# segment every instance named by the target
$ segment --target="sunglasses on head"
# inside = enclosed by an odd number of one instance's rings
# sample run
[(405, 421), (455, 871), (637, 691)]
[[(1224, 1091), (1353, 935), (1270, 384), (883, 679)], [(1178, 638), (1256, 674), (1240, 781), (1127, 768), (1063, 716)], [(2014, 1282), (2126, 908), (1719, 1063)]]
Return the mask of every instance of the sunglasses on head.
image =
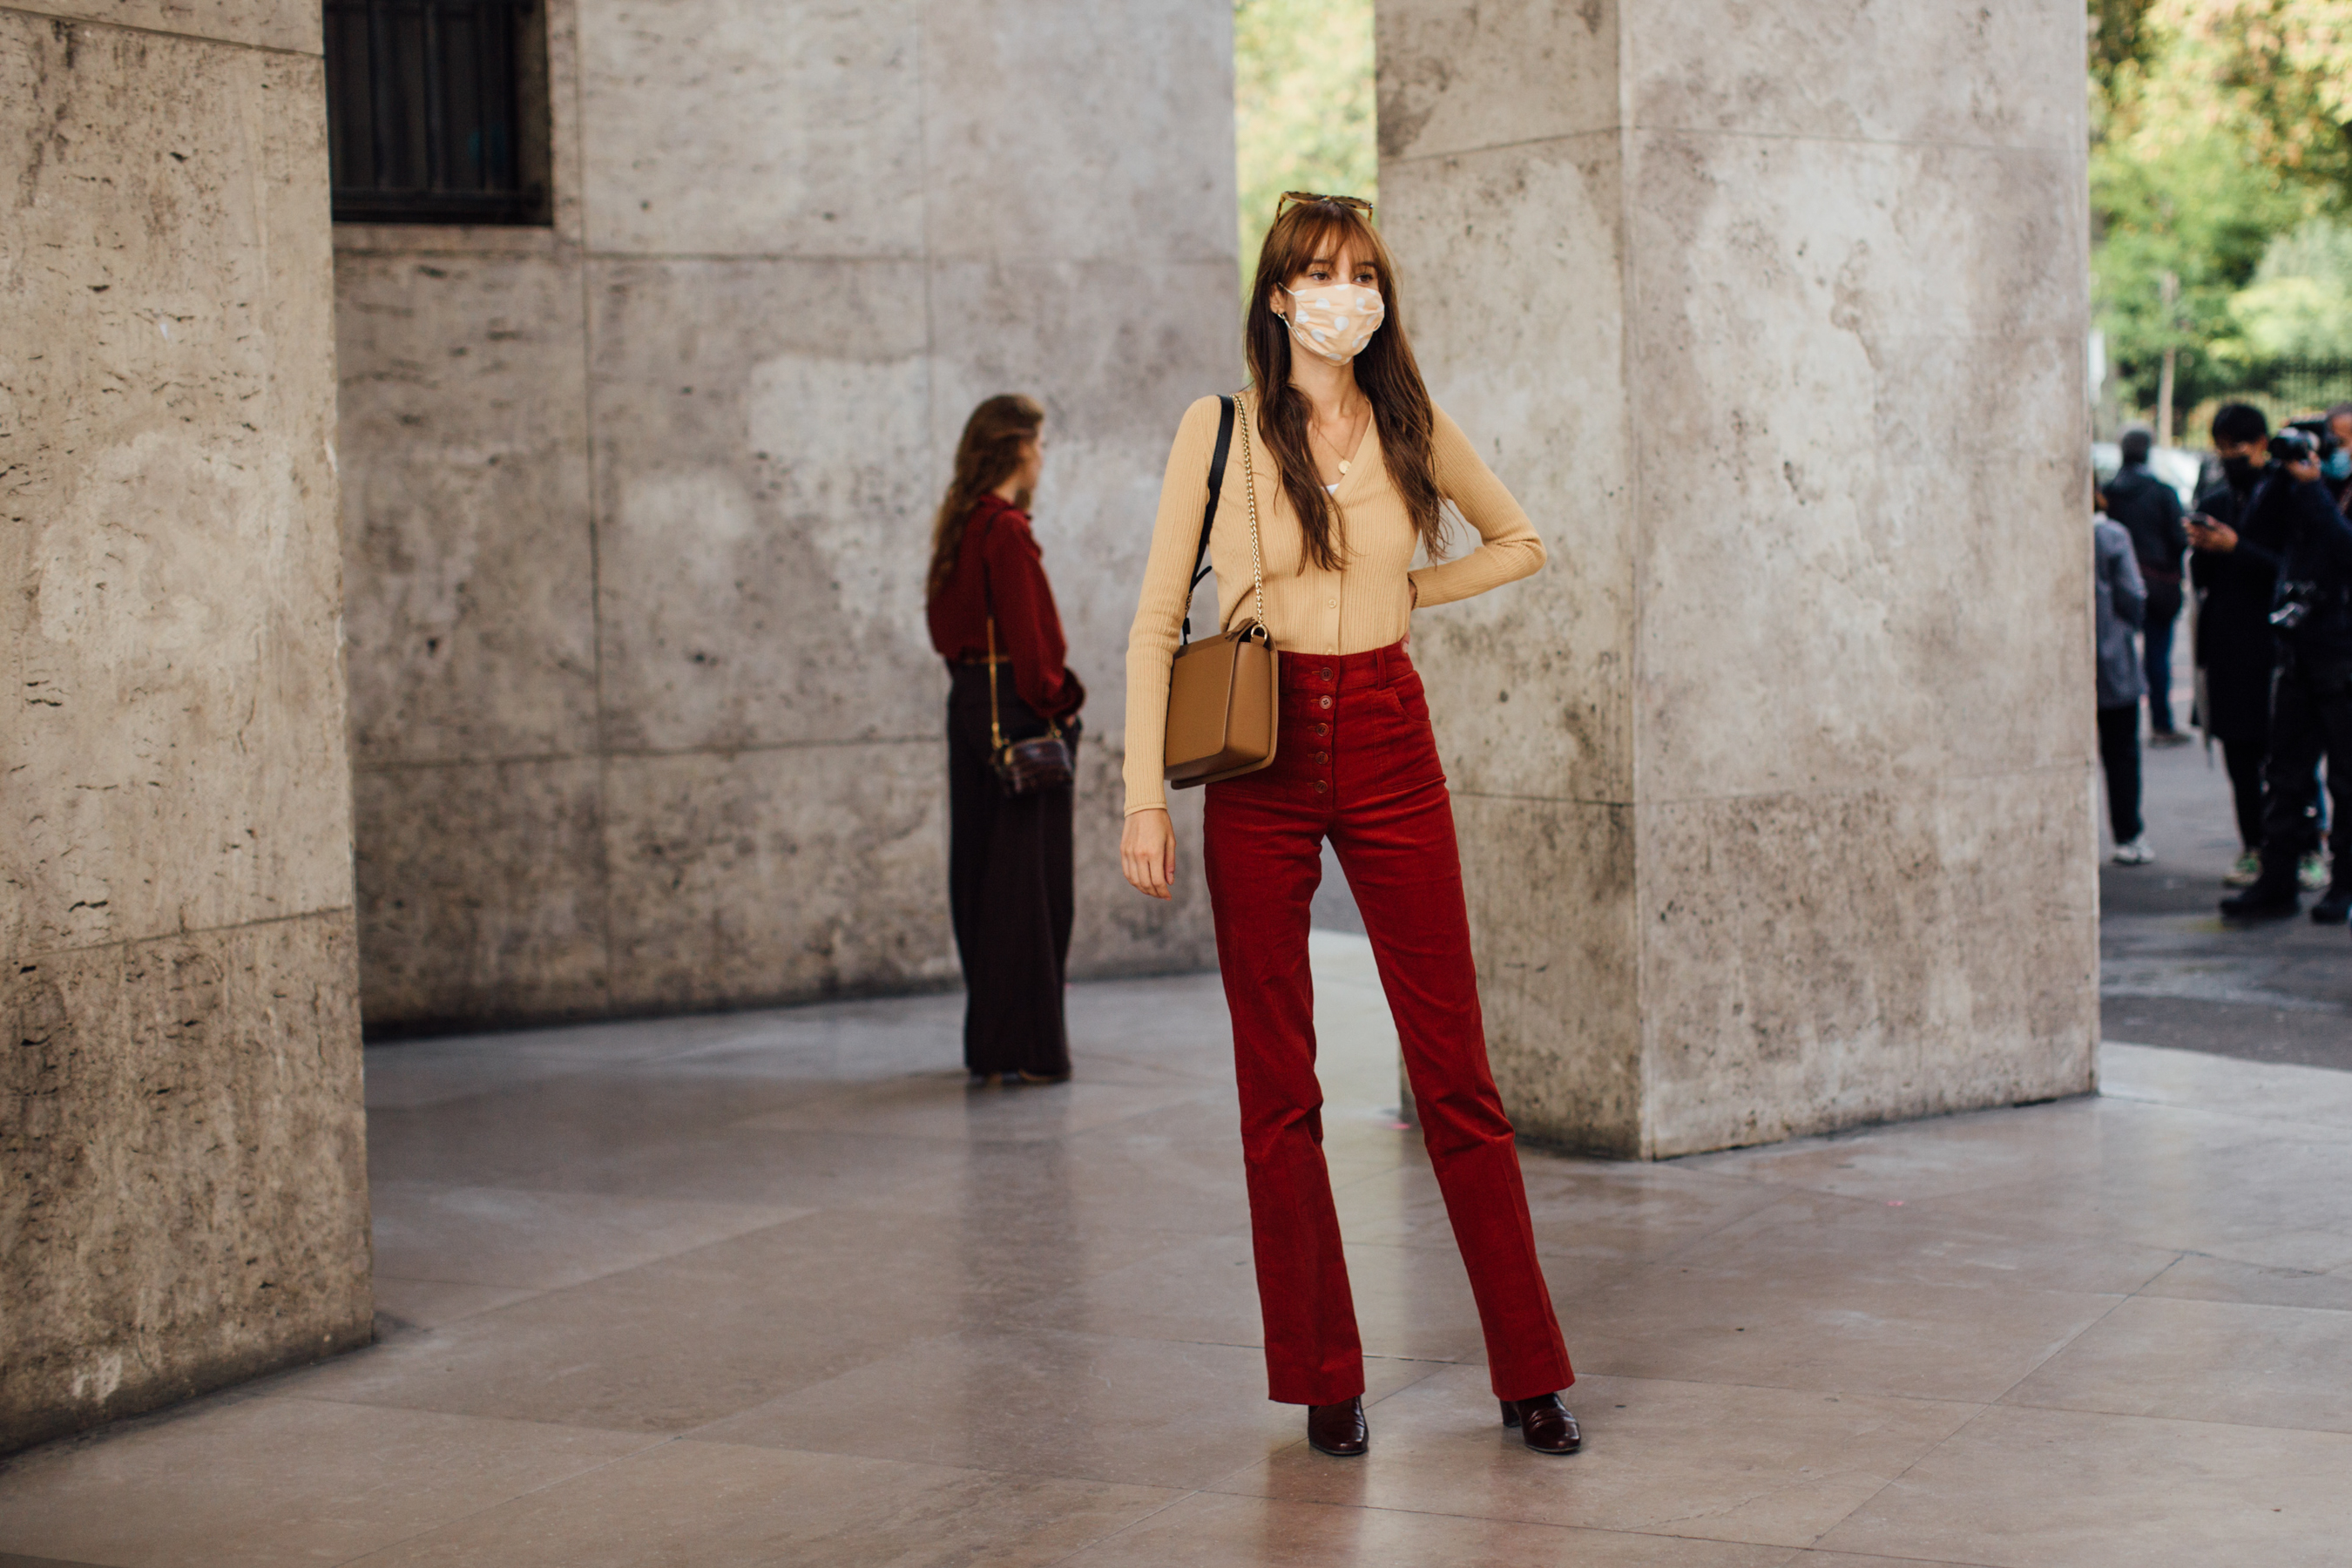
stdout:
[(1369, 219), (1372, 216), (1374, 209), (1371, 204), (1360, 198), (1345, 195), (1323, 195), (1301, 192), (1286, 192), (1282, 195), (1277, 205), (1277, 219), (1290, 204), (1312, 204), (1324, 203), (1339, 205), (1353, 209)]

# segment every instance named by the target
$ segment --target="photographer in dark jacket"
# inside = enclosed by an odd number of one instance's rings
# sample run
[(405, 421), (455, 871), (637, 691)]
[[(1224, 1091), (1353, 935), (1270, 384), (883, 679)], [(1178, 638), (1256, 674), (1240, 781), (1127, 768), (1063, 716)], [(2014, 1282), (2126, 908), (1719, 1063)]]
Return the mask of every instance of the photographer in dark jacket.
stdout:
[(2220, 743), (2234, 798), (2242, 856), (2228, 880), (2242, 887), (2257, 879), (2263, 833), (2263, 766), (2268, 752), (2270, 689), (2275, 661), (2275, 640), (2268, 618), (2276, 589), (2276, 561), (2271, 520), (2251, 505), (2264, 474), (2269, 423), (2261, 409), (2233, 402), (2219, 408), (2210, 426), (2220, 471), (2200, 492), (2188, 528), (2193, 551), (2189, 571), (2198, 604), (2194, 655), (2204, 679), (2199, 716), (2210, 739)]
[[(2267, 442), (2269, 463), (2247, 495), (2235, 524), (2210, 515), (2190, 520), (2191, 541), (2200, 559), (2216, 558), (2215, 578), (2269, 576), (2273, 588), (2263, 621), (2274, 638), (2276, 662), (2270, 703), (2269, 755), (2264, 766), (2261, 873), (2252, 886), (2221, 903), (2223, 915), (2242, 920), (2289, 916), (2298, 908), (2297, 865), (2306, 844), (2316, 802), (2316, 765), (2325, 753), (2334, 805), (2336, 876), (2312, 914), (2321, 923), (2342, 922), (2352, 905), (2352, 830), (2343, 813), (2352, 788), (2352, 530), (2322, 485), (2320, 442), (2308, 433), (2292, 429)], [(2217, 414), (2214, 435), (2226, 461), (2252, 461), (2242, 442), (2222, 449), (2222, 416)]]
[(2174, 627), (2183, 605), (2183, 562), (2189, 544), (2178, 493), (2147, 468), (2153, 437), (2145, 427), (2126, 430), (2120, 438), (2121, 468), (2104, 490), (2106, 514), (2129, 533), (2134, 555), (2146, 589), (2145, 620), (2141, 628), (2142, 659), (2153, 745), (2186, 744), (2187, 737), (2175, 729), (2168, 696)]

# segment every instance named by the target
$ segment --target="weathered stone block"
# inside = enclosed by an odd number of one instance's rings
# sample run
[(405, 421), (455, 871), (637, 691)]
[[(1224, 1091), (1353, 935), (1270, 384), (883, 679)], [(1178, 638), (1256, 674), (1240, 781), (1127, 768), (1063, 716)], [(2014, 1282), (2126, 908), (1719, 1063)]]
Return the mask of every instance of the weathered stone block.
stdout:
[[(1409, 0), (1381, 8), (1382, 183), (1388, 237), (1402, 257), (1429, 381), (1547, 531), (1552, 570), (1454, 623), (1433, 616), (1418, 631), (1445, 750), (1465, 795), (1507, 797), (1516, 830), (1546, 848), (1487, 866), (1472, 896), (1497, 1076), (1523, 1128), (1555, 1140), (1644, 1158), (2091, 1088), (2096, 1030), (2083, 380), (2086, 300), (2076, 7), (1881, 9), (1836, 0), (1775, 9), (1709, 1), (1517, 8)], [(1558, 971), (1582, 983), (1525, 1005), (1517, 989)], [(1598, 865), (1564, 866), (1555, 838)]]
[(593, 757), (374, 768), (355, 775), (356, 815), (365, 829), (356, 858), (364, 1015), (373, 1028), (413, 1030), (490, 1019), (551, 1019), (597, 1015), (607, 1007), (607, 912), (601, 763)]
[(0, 338), (0, 657), (15, 696), (0, 741), (0, 1451), (365, 1341), (371, 1318), (334, 486), (331, 259), (320, 61), (284, 50), (316, 47), (316, 7), (127, 4), (100, 9), (148, 31), (0, 12), (0, 138), (17, 150), (0, 239), (11, 326)]
[(123, 27), (315, 55), (320, 48), (322, 8), (312, 0), (34, 0), (13, 8), (41, 16), (100, 23)]
[(0, 13), (0, 122), (26, 155), (4, 239), (14, 329), (0, 340), (0, 392), (10, 410), (6, 525), (20, 552), (1, 626), (22, 700), (0, 742), (10, 800), (37, 803), (0, 841), (0, 943), (9, 951), (81, 945), (339, 908), (349, 900), (348, 814), (332, 516), (332, 390), (329, 302), (312, 288), (327, 268), (324, 146), (316, 59)]
[(585, 754), (595, 747), (595, 660), (581, 264), (573, 255), (362, 252), (344, 243), (336, 256), (338, 360), (341, 381), (338, 447), (349, 477), (341, 488), (352, 749), (359, 768), (401, 763)]
[(898, 0), (847, 7), (803, 0), (578, 0), (579, 100), (587, 242), (593, 251), (663, 255), (919, 258), (924, 249), (923, 94), (919, 75), (922, 5)]
[(631, 1011), (685, 1010), (942, 984), (955, 974), (942, 865), (947, 801), (940, 784), (941, 742), (918, 741), (614, 758), (608, 765), (614, 1005)]
[(0, 1025), (9, 1044), (0, 1073), (0, 1452), (368, 1341), (372, 1322), (359, 1025), (350, 913), (341, 911), (71, 952), (14, 955), (0, 981)]
[(1663, 802), (1640, 813), (1639, 899), (1649, 1157), (1798, 1137), (1851, 1125), (2042, 1099), (2090, 1087), (2096, 1068), (2096, 850), (2079, 767), (2066, 767), (1867, 789)]
[[(923, 158), (927, 181), (927, 251), (935, 258), (999, 261), (1118, 261), (1129, 269), (1210, 260), (1225, 266), (1224, 308), (1231, 312), (1234, 218), (1231, 13), (1226, 7), (1179, 0), (961, 0), (922, 6)], [(1061, 307), (1028, 310), (1023, 326), (1048, 329), (1065, 308), (1087, 309), (1089, 294), (1061, 294)], [(1190, 321), (1161, 304), (1134, 312), (1132, 291), (1118, 295), (1139, 325)]]
[[(1521, 1135), (1619, 1157), (1642, 1155), (1645, 1095), (1639, 1046), (1641, 1025), (1636, 981), (1641, 948), (1634, 905), (1635, 845), (1633, 807), (1615, 804), (1498, 797), (1456, 791), (1454, 806), (1483, 1009), (1498, 1089)], [(1530, 888), (1540, 889), (1543, 921), (1529, 920)]]
[(905, 738), (931, 729), (927, 693), (939, 680), (922, 613), (934, 465), (925, 398), (928, 373), (921, 268), (908, 263), (677, 261), (594, 263), (595, 408), (607, 744), (625, 750), (725, 749), (821, 740)]

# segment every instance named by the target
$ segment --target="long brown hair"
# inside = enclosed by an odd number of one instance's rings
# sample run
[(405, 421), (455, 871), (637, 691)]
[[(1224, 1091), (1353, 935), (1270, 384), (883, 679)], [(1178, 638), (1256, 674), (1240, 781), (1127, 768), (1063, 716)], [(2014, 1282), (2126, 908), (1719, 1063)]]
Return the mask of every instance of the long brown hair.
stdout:
[[(953, 476), (934, 520), (930, 563), (927, 582), (927, 599), (935, 598), (947, 583), (959, 558), (968, 521), (980, 500), (1016, 473), (1022, 466), (1024, 444), (1036, 437), (1045, 416), (1040, 405), (1019, 394), (999, 394), (982, 402), (970, 415), (958, 445)], [(1025, 511), (1031, 496), (1024, 490), (1015, 496), (1013, 504)]]
[(1426, 549), (1433, 559), (1443, 553), (1446, 532), (1433, 458), (1433, 407), (1399, 312), (1393, 261), (1365, 216), (1336, 200), (1315, 200), (1290, 205), (1276, 218), (1265, 237), (1245, 319), (1245, 353), (1258, 399), (1258, 430), (1281, 472), (1283, 484), (1305, 537), (1305, 560), (1322, 570), (1338, 569), (1344, 562), (1338, 506), (1319, 482), (1307, 439), (1308, 399), (1290, 382), (1292, 342), (1288, 324), (1273, 308), (1271, 297), (1318, 258), (1335, 258), (1344, 245), (1371, 260), (1386, 311), (1383, 322), (1353, 362), (1357, 384), (1371, 405), (1386, 468)]

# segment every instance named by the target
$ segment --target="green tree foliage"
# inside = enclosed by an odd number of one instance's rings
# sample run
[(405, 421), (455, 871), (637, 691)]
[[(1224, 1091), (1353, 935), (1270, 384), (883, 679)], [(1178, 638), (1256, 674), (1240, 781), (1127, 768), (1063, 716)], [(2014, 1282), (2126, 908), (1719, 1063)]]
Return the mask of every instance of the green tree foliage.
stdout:
[(2316, 218), (2270, 243), (2250, 285), (2232, 297), (2229, 310), (2250, 358), (2318, 358), (2352, 360), (2352, 228), (2326, 218)]
[[(2241, 384), (2252, 353), (2231, 301), (2254, 279), (2274, 237), (2294, 229), (2331, 202), (2326, 182), (2267, 153), (2228, 81), (2245, 58), (2212, 20), (2234, 0), (2095, 0), (2091, 9), (2092, 177), (2094, 303), (2126, 404), (2146, 409), (2154, 403), (2164, 347), (2179, 350), (2175, 406), (2184, 408)], [(2179, 279), (2179, 301), (2168, 316), (2159, 301), (2166, 271)]]
[(2352, 0), (2160, 0), (2165, 20), (2210, 61), (2213, 90), (2228, 122), (2242, 134), (2265, 165), (2310, 181), (2339, 203), (2352, 189)]
[(1377, 201), (1377, 158), (1372, 0), (1234, 0), (1235, 93), (1242, 286), (1245, 290), (1281, 194), (1289, 189), (1349, 195)]

